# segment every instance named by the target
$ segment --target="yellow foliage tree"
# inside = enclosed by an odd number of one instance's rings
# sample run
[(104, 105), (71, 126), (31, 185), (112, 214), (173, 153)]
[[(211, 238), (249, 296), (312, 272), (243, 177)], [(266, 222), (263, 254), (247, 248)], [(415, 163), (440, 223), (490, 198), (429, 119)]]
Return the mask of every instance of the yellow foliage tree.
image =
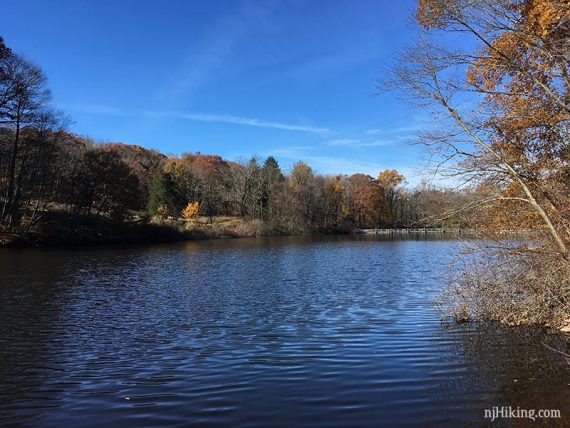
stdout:
[(193, 219), (198, 214), (200, 206), (199, 202), (189, 202), (182, 212), (181, 213), (182, 218), (189, 220)]

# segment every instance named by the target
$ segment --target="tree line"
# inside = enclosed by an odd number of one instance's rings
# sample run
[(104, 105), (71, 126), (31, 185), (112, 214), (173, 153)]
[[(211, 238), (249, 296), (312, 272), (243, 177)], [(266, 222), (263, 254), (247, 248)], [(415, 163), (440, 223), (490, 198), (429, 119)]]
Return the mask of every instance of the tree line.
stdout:
[(202, 214), (211, 218), (218, 215), (233, 216), (264, 221), (278, 229), (287, 232), (310, 229), (339, 230), (353, 228), (414, 227), (429, 225), (465, 225), (467, 220), (458, 216), (438, 221), (442, 206), (459, 206), (474, 197), (471, 193), (437, 189), (424, 184), (412, 190), (404, 188), (405, 178), (395, 170), (387, 170), (380, 172), (377, 178), (364, 174), (326, 176), (314, 173), (310, 166), (301, 161), (295, 163), (287, 175), (283, 172), (275, 158), (271, 156), (262, 161), (255, 158), (242, 162), (227, 161), (218, 156), (187, 153), (180, 157), (165, 159), (161, 169), (155, 173), (150, 183), (148, 208), (152, 214), (165, 213), (176, 218), (188, 203), (198, 203)]
[(178, 157), (168, 157), (156, 151), (137, 146), (118, 143), (98, 144), (87, 138), (66, 131), (67, 117), (50, 106), (51, 97), (46, 78), (40, 67), (11, 51), (0, 38), (0, 225), (4, 231), (29, 230), (57, 215), (74, 225), (86, 218), (102, 218), (119, 222), (147, 221), (152, 216), (179, 218), (190, 211), (211, 219), (217, 216), (234, 216), (249, 220), (261, 220), (282, 233), (313, 229), (336, 230), (353, 228), (406, 227), (445, 224), (464, 225), (466, 220), (457, 216), (439, 222), (435, 221), (443, 206), (458, 207), (474, 197), (470, 192), (438, 189), (424, 184), (413, 189), (405, 189), (405, 178), (395, 170), (384, 170), (376, 178), (365, 174), (325, 176), (317, 174), (304, 162), (297, 162), (286, 174), (273, 156), (263, 160), (255, 158), (242, 162), (228, 161), (219, 156), (196, 153), (185, 153)]

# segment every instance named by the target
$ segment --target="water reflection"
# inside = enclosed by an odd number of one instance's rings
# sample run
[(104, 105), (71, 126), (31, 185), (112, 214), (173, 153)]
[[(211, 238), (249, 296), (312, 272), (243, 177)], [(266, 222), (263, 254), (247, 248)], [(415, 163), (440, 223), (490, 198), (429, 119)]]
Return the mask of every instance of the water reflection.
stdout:
[[(567, 420), (570, 407), (570, 373), (569, 366), (564, 356), (554, 350), (569, 353), (570, 344), (564, 336), (541, 329), (522, 327), (514, 327), (506, 328), (491, 324), (482, 323), (477, 325), (450, 325), (450, 333), (461, 339), (463, 357), (475, 368), (481, 381), (476, 385), (480, 394), (487, 394), (489, 406), (507, 406), (531, 409), (561, 409)], [(553, 426), (553, 421), (548, 421), (547, 426)]]
[(483, 409), (499, 405), (570, 410), (568, 399), (568, 367), (565, 361), (544, 347), (542, 341), (564, 350), (565, 341), (540, 331), (442, 323), (431, 301), (442, 285), (438, 278), (446, 264), (459, 251), (459, 242), (430, 240), (387, 240), (376, 237), (328, 237), (255, 239), (197, 242), (153, 247), (1, 252), (0, 321), (0, 423), (21, 423), (28, 426), (101, 426), (214, 425), (263, 426), (395, 426), (484, 424)]

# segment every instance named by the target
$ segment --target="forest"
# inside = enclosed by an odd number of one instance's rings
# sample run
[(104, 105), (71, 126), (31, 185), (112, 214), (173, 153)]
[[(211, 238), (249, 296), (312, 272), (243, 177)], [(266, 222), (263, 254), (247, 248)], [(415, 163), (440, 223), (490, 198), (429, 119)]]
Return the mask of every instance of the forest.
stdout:
[[(0, 230), (3, 244), (32, 238), (46, 243), (71, 240), (80, 241), (82, 236), (102, 235), (101, 226), (115, 230), (119, 226), (153, 224), (184, 232), (200, 226), (203, 233), (221, 217), (238, 219), (241, 229), (232, 231), (234, 235), (285, 234), (319, 232), (348, 232), (355, 228), (375, 228), (441, 226), (466, 226), (468, 221), (459, 214), (441, 218), (441, 212), (453, 212), (476, 197), (470, 190), (439, 189), (426, 183), (409, 189), (404, 178), (397, 170), (383, 170), (375, 177), (363, 174), (325, 176), (314, 173), (310, 166), (300, 160), (288, 171), (283, 171), (274, 157), (236, 162), (215, 155), (187, 152), (178, 157), (168, 157), (158, 151), (120, 143), (99, 143), (67, 131), (69, 119), (50, 105), (51, 97), (46, 78), (40, 67), (13, 52), (0, 40)], [(164, 227), (165, 236), (175, 236)], [(139, 234), (149, 229), (137, 229)], [(155, 227), (154, 234), (161, 234)]]

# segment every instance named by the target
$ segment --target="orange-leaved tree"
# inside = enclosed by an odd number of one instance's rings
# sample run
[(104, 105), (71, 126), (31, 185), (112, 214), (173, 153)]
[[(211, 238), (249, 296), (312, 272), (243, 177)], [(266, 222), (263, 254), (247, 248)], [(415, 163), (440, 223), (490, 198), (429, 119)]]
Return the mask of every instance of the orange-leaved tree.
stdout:
[(448, 173), (464, 183), (479, 187), (481, 198), (468, 208), (486, 206), (499, 207), (504, 215), (488, 217), (498, 221), (487, 230), (498, 230), (508, 224), (500, 219), (517, 217), (513, 224), (545, 231), (542, 250), (554, 252), (568, 260), (570, 244), (570, 151), (568, 135), (570, 119), (570, 37), (570, 1), (564, 0), (419, 0), (416, 18), (423, 32), (416, 46), (406, 50), (393, 75), (396, 83), (424, 105), (435, 106), (439, 128), (419, 135), (435, 157), (438, 170), (446, 164)]
[(198, 215), (200, 206), (199, 202), (189, 202), (186, 207), (185, 207), (181, 213), (182, 218), (186, 220), (191, 220), (195, 218)]
[(488, 237), (497, 239), (506, 230), (530, 231), (532, 235), (497, 245), (479, 242), (480, 257), (471, 258), (467, 269), (462, 269), (445, 296), (462, 319), (471, 314), (511, 324), (539, 323), (570, 330), (570, 148), (569, 144), (570, 104), (570, 2), (566, 0), (419, 0), (416, 18), (422, 32), (417, 44), (404, 52), (400, 62), (394, 69), (392, 82), (435, 114), (431, 129), (418, 136), (428, 148), (438, 172), (445, 171), (459, 185), (471, 186), (477, 198), (461, 208), (466, 211), (476, 210), (472, 222)]

